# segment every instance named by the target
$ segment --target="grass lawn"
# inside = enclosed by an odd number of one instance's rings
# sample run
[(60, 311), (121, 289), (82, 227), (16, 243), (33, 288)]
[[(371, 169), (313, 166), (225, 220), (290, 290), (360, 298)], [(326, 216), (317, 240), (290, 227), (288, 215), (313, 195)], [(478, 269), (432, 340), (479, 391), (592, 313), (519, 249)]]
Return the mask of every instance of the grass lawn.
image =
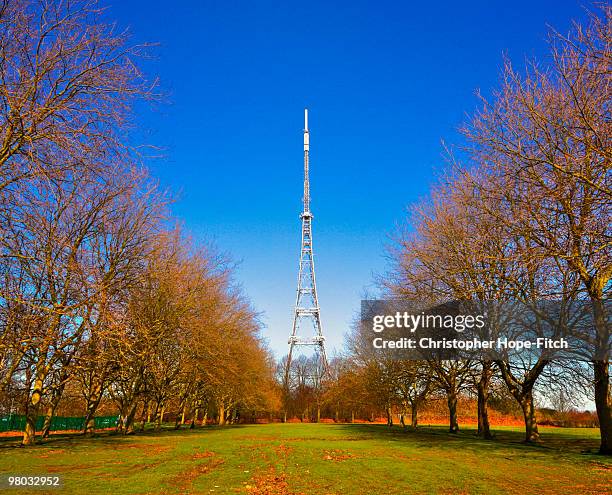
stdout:
[[(612, 459), (581, 452), (597, 447), (598, 430), (542, 428), (543, 445), (534, 447), (521, 444), (522, 432), (516, 428), (495, 429), (496, 441), (485, 441), (475, 438), (473, 430), (465, 429), (458, 435), (448, 435), (442, 427), (426, 427), (415, 433), (381, 425), (272, 424), (200, 428), (193, 430), (152, 432), (126, 437), (107, 434), (88, 439), (76, 436), (54, 437), (45, 443), (31, 448), (18, 448), (13, 440), (0, 439), (0, 472), (4, 478), (9, 474), (61, 475), (64, 487), (46, 491), (37, 489), (29, 493), (121, 494), (237, 493), (258, 495), (307, 494), (365, 495), (426, 493), (457, 494), (599, 494), (612, 493)], [(24, 488), (5, 491), (7, 493), (28, 493)]]

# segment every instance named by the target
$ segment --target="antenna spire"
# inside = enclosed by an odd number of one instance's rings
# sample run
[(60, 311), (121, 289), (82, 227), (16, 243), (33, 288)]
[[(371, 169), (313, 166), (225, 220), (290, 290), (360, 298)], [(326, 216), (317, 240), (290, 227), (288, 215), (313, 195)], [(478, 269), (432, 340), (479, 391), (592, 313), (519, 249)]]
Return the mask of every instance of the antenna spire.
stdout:
[(304, 109), (304, 114), (304, 180), (304, 198), (303, 196), (304, 207), (303, 214), (310, 214), (309, 208), (310, 204), (309, 183), (309, 141), (308, 118), (308, 109)]

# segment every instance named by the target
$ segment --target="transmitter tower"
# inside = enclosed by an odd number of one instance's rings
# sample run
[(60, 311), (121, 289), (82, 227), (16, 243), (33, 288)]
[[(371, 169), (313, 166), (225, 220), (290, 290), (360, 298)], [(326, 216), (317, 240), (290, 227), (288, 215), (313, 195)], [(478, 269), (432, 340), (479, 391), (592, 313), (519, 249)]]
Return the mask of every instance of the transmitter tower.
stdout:
[(310, 210), (309, 165), (309, 144), (308, 111), (306, 108), (304, 114), (304, 185), (303, 210), (300, 215), (302, 228), (302, 236), (297, 286), (297, 291), (292, 330), (288, 343), (289, 349), (285, 372), (285, 386), (289, 388), (291, 379), (291, 363), (296, 347), (301, 346), (313, 347), (318, 361), (318, 367), (322, 372), (321, 378), (329, 373), (325, 347), (325, 340), (322, 330), (316, 285), (314, 255), (312, 236), (312, 224), (313, 216)]

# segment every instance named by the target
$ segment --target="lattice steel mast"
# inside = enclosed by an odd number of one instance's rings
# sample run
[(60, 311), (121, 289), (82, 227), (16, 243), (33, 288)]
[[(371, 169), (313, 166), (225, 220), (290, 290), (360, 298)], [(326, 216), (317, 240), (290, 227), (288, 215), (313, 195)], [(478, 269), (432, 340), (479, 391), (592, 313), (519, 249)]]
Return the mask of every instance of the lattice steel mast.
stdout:
[[(325, 351), (324, 338), (322, 331), (316, 285), (312, 236), (312, 222), (313, 216), (310, 210), (309, 170), (309, 145), (308, 110), (305, 109), (304, 117), (305, 121), (304, 134), (304, 184), (303, 211), (300, 216), (302, 223), (302, 237), (296, 300), (292, 331), (289, 341), (289, 352), (285, 372), (285, 386), (289, 385), (291, 362), (295, 346), (310, 346), (315, 348), (324, 375), (328, 373), (328, 365)], [(300, 337), (299, 333), (303, 328), (305, 323), (311, 323), (314, 336), (311, 337)]]

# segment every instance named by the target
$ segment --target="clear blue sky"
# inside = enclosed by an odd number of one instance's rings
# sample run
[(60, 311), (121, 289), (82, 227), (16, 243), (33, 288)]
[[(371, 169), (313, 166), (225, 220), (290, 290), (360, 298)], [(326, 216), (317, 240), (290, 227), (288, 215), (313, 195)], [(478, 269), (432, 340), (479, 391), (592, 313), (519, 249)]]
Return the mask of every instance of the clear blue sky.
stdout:
[(149, 163), (155, 177), (180, 194), (173, 210), (196, 239), (208, 240), (240, 262), (236, 277), (262, 316), (269, 345), (279, 356), (286, 352), (295, 295), (300, 236), (303, 107), (310, 108), (312, 206), (319, 295), (324, 331), (331, 348), (339, 349), (365, 288), (372, 287), (372, 274), (385, 271), (384, 247), (388, 235), (403, 218), (406, 206), (424, 195), (442, 168), (440, 141), (457, 142), (456, 128), (476, 105), (475, 88), (488, 92), (496, 85), (503, 52), (520, 65), (526, 57), (545, 54), (546, 23), (566, 32), (572, 19), (584, 18), (583, 1), (438, 1), (434, 2), (356, 1), (249, 2), (178, 0), (114, 0), (108, 15), (131, 29), (135, 40), (161, 43), (146, 69), (159, 76), (171, 102), (154, 111), (139, 111), (146, 141), (166, 148), (166, 157)]

